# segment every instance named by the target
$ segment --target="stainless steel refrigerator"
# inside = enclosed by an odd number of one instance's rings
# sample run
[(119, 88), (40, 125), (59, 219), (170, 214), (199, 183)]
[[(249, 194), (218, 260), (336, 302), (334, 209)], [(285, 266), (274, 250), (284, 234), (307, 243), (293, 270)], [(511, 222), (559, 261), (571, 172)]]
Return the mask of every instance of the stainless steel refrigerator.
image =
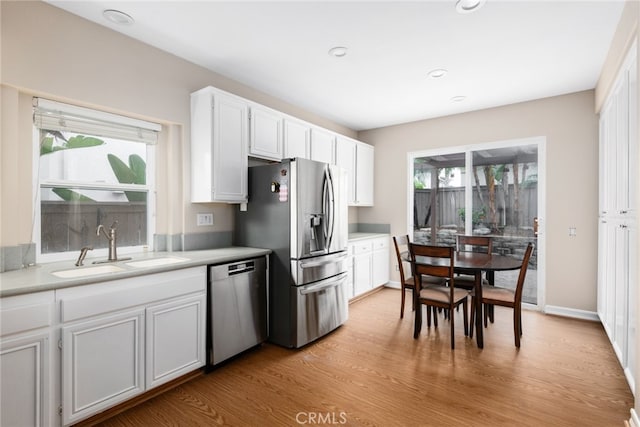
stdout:
[(249, 201), (245, 210), (239, 209), (236, 214), (235, 245), (268, 248), (273, 251), (269, 268), (269, 340), (282, 346), (298, 348), (330, 332), (345, 322), (348, 317), (348, 294), (346, 289), (348, 224), (347, 211), (347, 172), (337, 166), (299, 158), (281, 161), (281, 163), (249, 168)]

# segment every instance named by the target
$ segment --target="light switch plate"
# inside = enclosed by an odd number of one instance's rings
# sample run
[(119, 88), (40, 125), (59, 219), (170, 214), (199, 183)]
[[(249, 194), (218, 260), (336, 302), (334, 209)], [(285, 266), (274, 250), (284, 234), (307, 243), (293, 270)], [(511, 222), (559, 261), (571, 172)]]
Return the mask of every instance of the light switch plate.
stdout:
[(197, 226), (212, 226), (213, 224), (213, 213), (198, 213), (197, 216)]

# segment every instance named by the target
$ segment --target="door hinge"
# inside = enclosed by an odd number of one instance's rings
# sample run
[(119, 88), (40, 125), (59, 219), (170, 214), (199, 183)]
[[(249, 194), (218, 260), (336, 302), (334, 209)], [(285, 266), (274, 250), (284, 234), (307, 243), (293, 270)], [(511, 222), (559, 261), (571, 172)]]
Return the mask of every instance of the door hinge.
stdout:
[(58, 344), (57, 344), (59, 349), (62, 350), (63, 346), (63, 344), (62, 340), (58, 340)]

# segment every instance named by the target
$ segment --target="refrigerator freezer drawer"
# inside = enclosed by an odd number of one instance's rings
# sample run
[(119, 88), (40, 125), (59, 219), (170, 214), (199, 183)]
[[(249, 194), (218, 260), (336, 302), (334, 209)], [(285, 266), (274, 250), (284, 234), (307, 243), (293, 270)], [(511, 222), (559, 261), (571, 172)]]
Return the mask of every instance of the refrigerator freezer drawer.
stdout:
[(292, 291), (295, 295), (294, 299), (296, 306), (295, 315), (296, 322), (294, 347), (300, 347), (334, 330), (348, 319), (348, 297), (346, 285), (347, 273), (345, 272), (336, 276), (306, 286), (292, 287)]
[(347, 262), (348, 256), (347, 250), (338, 253), (299, 260), (291, 260), (291, 272), (293, 283), (297, 286), (303, 285), (330, 277), (335, 276), (348, 270)]

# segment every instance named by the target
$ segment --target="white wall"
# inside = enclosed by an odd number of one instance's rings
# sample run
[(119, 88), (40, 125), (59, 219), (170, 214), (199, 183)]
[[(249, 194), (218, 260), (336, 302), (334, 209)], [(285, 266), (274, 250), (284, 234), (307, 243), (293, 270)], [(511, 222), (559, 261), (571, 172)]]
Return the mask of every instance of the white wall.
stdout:
[[(546, 304), (596, 312), (598, 165), (598, 120), (594, 110), (594, 91), (586, 91), (578, 93), (428, 120), (362, 132), (357, 136), (363, 141), (374, 145), (376, 150), (375, 200), (380, 203), (369, 209), (360, 209), (360, 222), (390, 222), (392, 234), (407, 233), (407, 153), (435, 148), (460, 146), (540, 136), (547, 137), (546, 177), (547, 211), (544, 219), (546, 236)], [(577, 237), (568, 237), (568, 227), (577, 227)]]
[[(2, 126), (0, 153), (2, 181), (0, 185), (0, 247), (31, 243), (32, 199), (31, 179), (32, 173), (31, 95), (36, 95), (161, 123), (163, 128), (157, 154), (158, 211), (156, 233), (173, 234), (233, 230), (233, 205), (222, 204), (194, 205), (190, 203), (189, 93), (206, 86), (211, 85), (354, 138), (355, 132), (327, 120), (133, 39), (39, 1), (1, 1), (0, 5), (2, 109), (0, 115)], [(195, 227), (195, 214), (201, 211), (214, 212), (214, 227)]]

